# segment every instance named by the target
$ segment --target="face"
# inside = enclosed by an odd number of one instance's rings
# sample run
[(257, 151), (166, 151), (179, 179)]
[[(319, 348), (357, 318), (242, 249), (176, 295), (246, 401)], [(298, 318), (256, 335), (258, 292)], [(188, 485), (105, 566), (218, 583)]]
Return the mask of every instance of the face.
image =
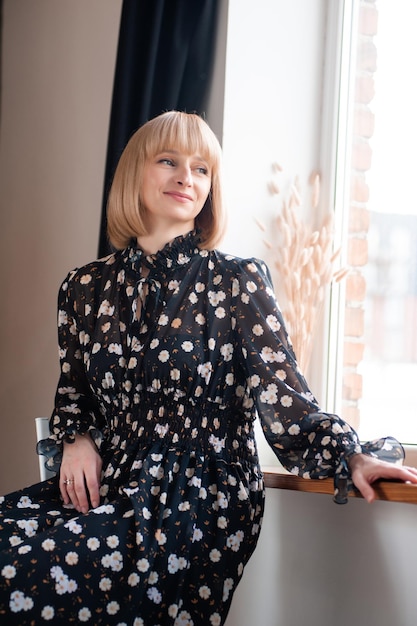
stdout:
[(208, 196), (211, 186), (211, 173), (207, 162), (200, 156), (196, 154), (191, 155), (180, 152), (170, 150), (161, 153), (149, 160), (144, 169), (141, 199), (147, 210), (146, 219), (151, 230), (160, 227), (167, 228), (179, 226), (181, 230), (185, 233), (194, 228), (195, 217), (200, 213)]

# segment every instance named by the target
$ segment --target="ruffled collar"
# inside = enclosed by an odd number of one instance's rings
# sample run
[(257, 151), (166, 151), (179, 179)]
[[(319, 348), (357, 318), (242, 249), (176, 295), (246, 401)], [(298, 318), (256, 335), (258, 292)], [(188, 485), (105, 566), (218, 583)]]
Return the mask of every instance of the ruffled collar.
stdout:
[(141, 274), (141, 267), (146, 266), (151, 270), (155, 270), (165, 274), (169, 273), (177, 268), (187, 265), (196, 254), (200, 251), (198, 245), (200, 241), (200, 237), (198, 231), (192, 231), (187, 234), (179, 236), (172, 241), (165, 245), (163, 249), (151, 255), (147, 255), (134, 243), (127, 248), (124, 253), (124, 261), (127, 266), (136, 273)]

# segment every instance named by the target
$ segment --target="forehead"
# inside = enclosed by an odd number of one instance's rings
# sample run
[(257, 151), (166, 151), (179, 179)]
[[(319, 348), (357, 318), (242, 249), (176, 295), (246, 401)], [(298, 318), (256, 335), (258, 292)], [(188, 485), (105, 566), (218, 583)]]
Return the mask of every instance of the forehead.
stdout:
[(182, 125), (173, 125), (168, 128), (160, 128), (149, 134), (147, 138), (145, 151), (148, 158), (151, 158), (157, 154), (163, 152), (169, 152), (175, 154), (184, 154), (188, 156), (195, 156), (206, 161), (208, 164), (214, 164), (218, 158), (216, 146), (212, 143), (210, 135), (206, 136), (202, 129), (181, 124)]

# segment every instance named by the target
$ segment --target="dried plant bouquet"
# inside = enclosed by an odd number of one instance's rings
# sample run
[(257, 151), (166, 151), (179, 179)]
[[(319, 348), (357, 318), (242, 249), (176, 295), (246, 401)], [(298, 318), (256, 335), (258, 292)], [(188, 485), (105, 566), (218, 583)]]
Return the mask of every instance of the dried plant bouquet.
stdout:
[[(326, 289), (332, 281), (340, 281), (349, 271), (345, 268), (335, 270), (335, 263), (341, 250), (333, 251), (333, 213), (330, 212), (316, 224), (314, 220), (317, 216), (320, 190), (320, 178), (318, 173), (313, 173), (309, 181), (311, 188), (311, 209), (307, 212), (312, 218), (310, 225), (298, 215), (302, 206), (300, 186), (297, 178), (292, 184), (287, 197), (283, 199), (281, 210), (277, 217), (274, 232), (277, 241), (264, 240), (272, 258), (275, 289), (301, 371), (306, 371), (310, 361), (315, 337), (318, 330), (318, 324), (323, 315)], [(280, 191), (276, 183), (271, 181), (270, 188), (271, 193), (279, 195)], [(266, 231), (265, 225), (256, 220), (261, 230)], [(281, 167), (275, 163), (275, 169), (281, 172)]]

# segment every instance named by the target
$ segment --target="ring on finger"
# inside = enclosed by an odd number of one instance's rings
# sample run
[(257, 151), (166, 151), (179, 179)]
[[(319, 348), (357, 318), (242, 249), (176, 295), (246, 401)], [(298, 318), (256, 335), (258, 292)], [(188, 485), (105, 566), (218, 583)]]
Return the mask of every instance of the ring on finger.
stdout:
[(62, 482), (66, 485), (73, 484), (74, 482), (74, 480), (72, 479), (66, 479)]

